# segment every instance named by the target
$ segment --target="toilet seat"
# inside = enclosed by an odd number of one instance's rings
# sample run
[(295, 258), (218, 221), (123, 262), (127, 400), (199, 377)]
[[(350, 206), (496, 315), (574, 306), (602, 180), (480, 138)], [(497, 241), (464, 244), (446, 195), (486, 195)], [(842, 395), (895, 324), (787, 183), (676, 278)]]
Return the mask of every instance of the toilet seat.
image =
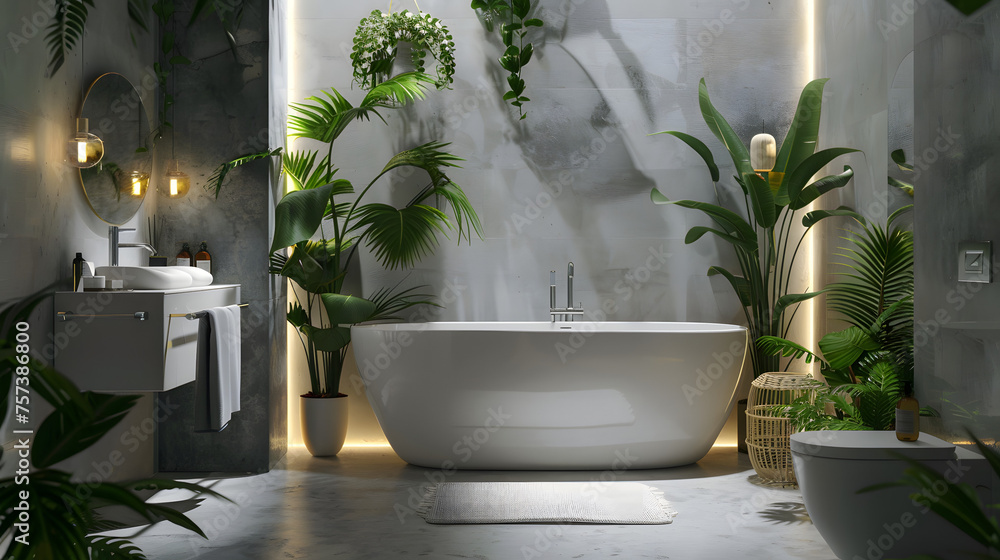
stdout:
[(795, 433), (790, 436), (790, 447), (792, 452), (806, 456), (855, 460), (899, 460), (899, 455), (918, 461), (947, 461), (956, 459), (956, 445), (922, 432), (916, 442), (908, 442), (897, 440), (894, 431), (819, 431)]

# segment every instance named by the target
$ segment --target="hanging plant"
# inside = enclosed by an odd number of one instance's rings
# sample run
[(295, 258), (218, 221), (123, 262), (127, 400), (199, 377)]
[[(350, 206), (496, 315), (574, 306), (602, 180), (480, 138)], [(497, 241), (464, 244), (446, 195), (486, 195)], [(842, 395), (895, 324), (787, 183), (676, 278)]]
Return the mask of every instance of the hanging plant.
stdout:
[(521, 76), (521, 71), (531, 59), (533, 52), (532, 44), (523, 42), (529, 27), (541, 27), (545, 24), (539, 18), (528, 18), (531, 11), (531, 0), (472, 0), (471, 7), (477, 10), (488, 31), (494, 31), (495, 23), (499, 23), (499, 30), (506, 50), (499, 60), (500, 66), (510, 73), (507, 78), (509, 88), (502, 98), (519, 109), (521, 120), (527, 116), (523, 108), (523, 103), (531, 100), (524, 95), (525, 83)]
[(422, 12), (415, 14), (406, 10), (394, 13), (386, 13), (375, 10), (360, 22), (355, 35), (351, 57), (354, 70), (354, 83), (369, 90), (389, 78), (400, 41), (412, 44), (411, 58), (416, 72), (425, 73), (425, 60), (428, 55), (437, 61), (435, 85), (439, 89), (449, 88), (455, 72), (454, 41), (446, 26), (439, 19)]

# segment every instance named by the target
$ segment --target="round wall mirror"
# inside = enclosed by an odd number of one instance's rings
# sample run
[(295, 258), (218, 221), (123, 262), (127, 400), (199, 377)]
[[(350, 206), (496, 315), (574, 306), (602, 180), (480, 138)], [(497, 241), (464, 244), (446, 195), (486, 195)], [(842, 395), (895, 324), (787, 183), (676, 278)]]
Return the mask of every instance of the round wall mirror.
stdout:
[(106, 73), (95, 80), (87, 90), (80, 116), (89, 119), (90, 131), (103, 139), (105, 153), (101, 161), (93, 167), (80, 169), (81, 182), (90, 207), (99, 218), (112, 225), (122, 225), (134, 216), (138, 210), (148, 190), (152, 168), (153, 139), (148, 118), (139, 94), (127, 78), (117, 73)]

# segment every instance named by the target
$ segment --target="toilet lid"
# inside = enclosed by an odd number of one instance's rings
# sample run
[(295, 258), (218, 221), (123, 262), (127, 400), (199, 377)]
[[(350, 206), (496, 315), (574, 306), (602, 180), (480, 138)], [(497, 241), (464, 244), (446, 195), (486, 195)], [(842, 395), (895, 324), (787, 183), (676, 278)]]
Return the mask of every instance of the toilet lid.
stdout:
[(795, 433), (790, 436), (790, 445), (792, 452), (808, 456), (844, 459), (873, 460), (899, 459), (893, 454), (899, 454), (915, 460), (955, 460), (955, 445), (925, 433), (920, 433), (919, 438), (916, 442), (907, 442), (898, 440), (894, 431), (889, 431), (815, 431)]

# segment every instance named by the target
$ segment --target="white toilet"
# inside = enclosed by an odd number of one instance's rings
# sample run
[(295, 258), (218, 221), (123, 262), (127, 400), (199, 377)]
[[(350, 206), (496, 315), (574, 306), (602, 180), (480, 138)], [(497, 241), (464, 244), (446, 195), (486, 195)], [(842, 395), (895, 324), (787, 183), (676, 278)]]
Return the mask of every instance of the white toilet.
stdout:
[(968, 557), (957, 553), (964, 551), (986, 552), (983, 547), (934, 513), (911, 501), (909, 495), (918, 491), (910, 487), (895, 487), (858, 494), (858, 490), (876, 484), (900, 480), (908, 463), (892, 456), (893, 452), (917, 460), (943, 473), (953, 483), (967, 483), (975, 488), (984, 504), (993, 504), (993, 474), (987, 462), (981, 455), (921, 432), (917, 442), (902, 442), (897, 439), (894, 431), (814, 431), (792, 434), (790, 443), (794, 469), (807, 512), (818, 531), (840, 560), (878, 560), (884, 558), (902, 558), (918, 554), (930, 554), (948, 558)]

